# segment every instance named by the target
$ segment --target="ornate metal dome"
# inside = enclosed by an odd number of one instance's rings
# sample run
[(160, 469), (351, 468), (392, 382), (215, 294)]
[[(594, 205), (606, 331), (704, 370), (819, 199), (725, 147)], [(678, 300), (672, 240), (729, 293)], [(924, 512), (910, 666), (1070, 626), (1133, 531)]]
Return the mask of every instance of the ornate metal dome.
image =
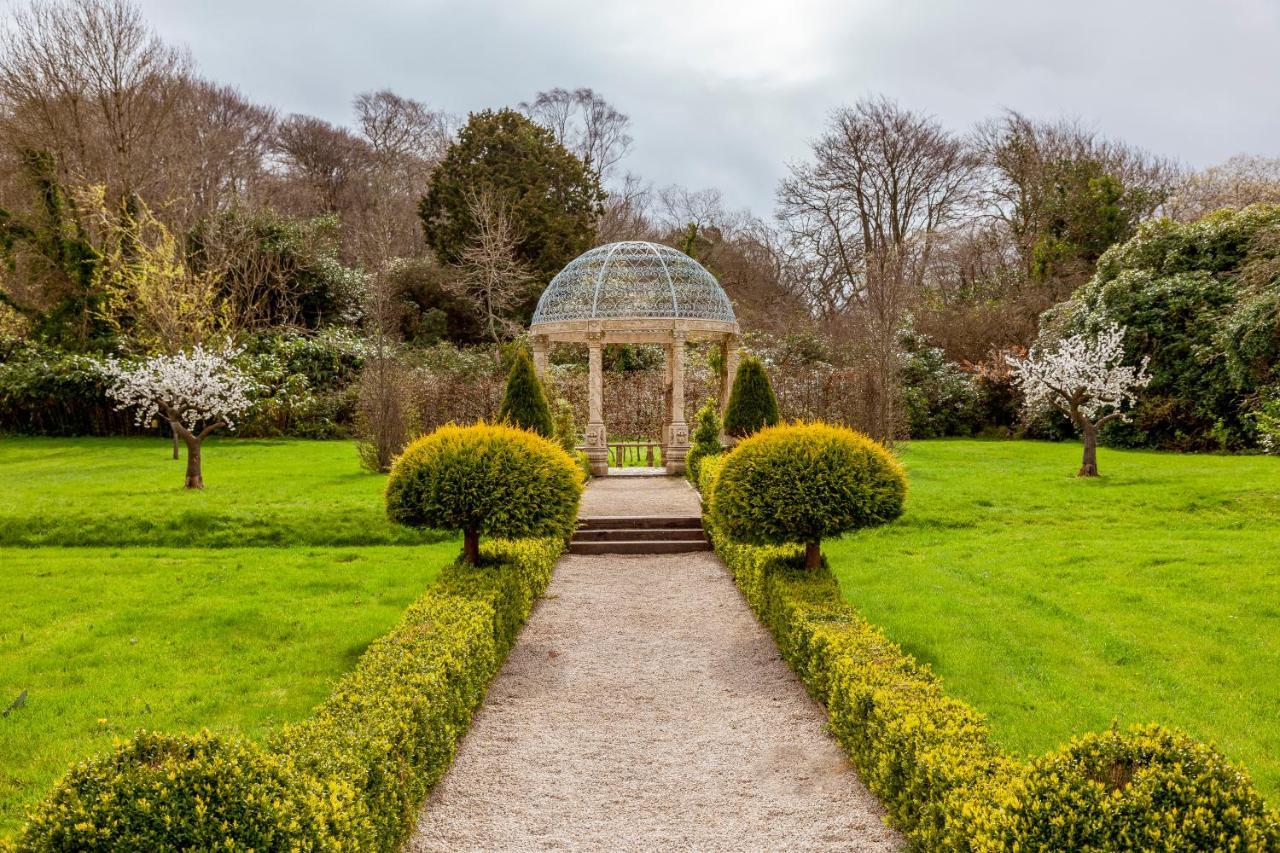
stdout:
[(729, 299), (714, 277), (693, 258), (669, 246), (644, 241), (623, 241), (592, 248), (575, 259), (556, 275), (542, 294), (532, 319), (532, 326), (611, 319), (673, 319), (736, 324), (736, 319)]

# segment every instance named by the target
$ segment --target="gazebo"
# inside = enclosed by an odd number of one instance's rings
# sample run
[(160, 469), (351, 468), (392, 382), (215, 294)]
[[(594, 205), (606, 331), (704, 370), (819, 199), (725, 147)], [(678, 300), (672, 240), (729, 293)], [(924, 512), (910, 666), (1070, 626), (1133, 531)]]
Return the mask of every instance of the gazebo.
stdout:
[(624, 241), (593, 248), (576, 258), (554, 277), (540, 297), (530, 328), (535, 369), (545, 379), (550, 345), (558, 343), (586, 344), (589, 352), (588, 419), (583, 446), (595, 475), (608, 474), (607, 428), (603, 416), (602, 348), (607, 344), (660, 344), (664, 346), (666, 375), (665, 412), (661, 443), (667, 474), (682, 474), (689, 443), (689, 427), (685, 420), (684, 367), (686, 341), (716, 342), (723, 348), (720, 407), (723, 412), (736, 368), (739, 328), (729, 299), (714, 277), (694, 259), (672, 247), (644, 241)]

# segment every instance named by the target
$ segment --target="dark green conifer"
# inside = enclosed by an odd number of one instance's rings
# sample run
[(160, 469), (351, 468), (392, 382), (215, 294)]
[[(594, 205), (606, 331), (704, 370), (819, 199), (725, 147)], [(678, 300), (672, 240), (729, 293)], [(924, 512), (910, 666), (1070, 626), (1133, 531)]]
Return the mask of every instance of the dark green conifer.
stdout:
[(504, 398), (499, 411), (499, 420), (549, 438), (555, 436), (555, 427), (546, 395), (535, 371), (531, 356), (525, 347), (520, 347), (516, 352), (507, 381)]
[(750, 435), (767, 426), (776, 425), (779, 421), (777, 402), (767, 373), (762, 362), (754, 356), (747, 356), (742, 359), (737, 370), (724, 420), (725, 434), (738, 438)]

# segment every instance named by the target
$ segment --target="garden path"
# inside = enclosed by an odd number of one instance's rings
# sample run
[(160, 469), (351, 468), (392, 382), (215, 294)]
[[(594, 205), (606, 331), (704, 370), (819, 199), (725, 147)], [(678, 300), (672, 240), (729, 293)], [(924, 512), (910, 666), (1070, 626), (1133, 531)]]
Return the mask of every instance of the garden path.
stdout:
[[(825, 714), (806, 694), (714, 555), (696, 553), (658, 556), (565, 556), (559, 563), (545, 599), (538, 604), (479, 711), (452, 768), (426, 804), (408, 849), (415, 851), (496, 850), (897, 850), (902, 839), (883, 825), (882, 811), (823, 727)], [(582, 515), (696, 514), (698, 496), (681, 480), (662, 478), (603, 478), (592, 481), (582, 503)]]

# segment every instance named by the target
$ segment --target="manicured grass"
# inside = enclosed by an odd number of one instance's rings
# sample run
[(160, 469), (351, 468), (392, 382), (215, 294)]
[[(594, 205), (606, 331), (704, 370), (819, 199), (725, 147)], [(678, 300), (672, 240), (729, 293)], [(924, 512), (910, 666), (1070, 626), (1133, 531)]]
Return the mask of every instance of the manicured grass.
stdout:
[(942, 676), (949, 691), (989, 714), (997, 739), (1016, 753), (1037, 754), (1087, 730), (1151, 721), (1174, 725), (1215, 743), (1232, 759), (1243, 762), (1271, 803), (1280, 802), (1280, 459), (1100, 451), (1100, 480), (1074, 479), (1080, 446), (1022, 442), (939, 441), (911, 443), (901, 454), (912, 480), (907, 512), (895, 525), (828, 543), (824, 549), (847, 597), (865, 616)]
[[(140, 728), (187, 732), (204, 727), (262, 737), (284, 722), (305, 717), (371, 641), (390, 630), (460, 548), (456, 539), (398, 530), (385, 520), (381, 496), (384, 478), (361, 471), (350, 443), (222, 441), (207, 448), (204, 493), (183, 492), (180, 464), (167, 459), (164, 441), (0, 439), (0, 545), (0, 643), (0, 711), (26, 690), (25, 704), (0, 719), (0, 839), (16, 831), (26, 808), (42, 797), (70, 763), (107, 749)], [(34, 542), (92, 544), (99, 547), (10, 547)]]
[(205, 490), (197, 492), (181, 489), (185, 462), (172, 461), (168, 443), (152, 439), (40, 439), (0, 438), (0, 545), (166, 545), (211, 547), (296, 544), (331, 545), (407, 544), (434, 541), (439, 536), (398, 527), (387, 520), (381, 497), (386, 478), (361, 470), (351, 442), (330, 441), (221, 439), (207, 441), (203, 455)]

